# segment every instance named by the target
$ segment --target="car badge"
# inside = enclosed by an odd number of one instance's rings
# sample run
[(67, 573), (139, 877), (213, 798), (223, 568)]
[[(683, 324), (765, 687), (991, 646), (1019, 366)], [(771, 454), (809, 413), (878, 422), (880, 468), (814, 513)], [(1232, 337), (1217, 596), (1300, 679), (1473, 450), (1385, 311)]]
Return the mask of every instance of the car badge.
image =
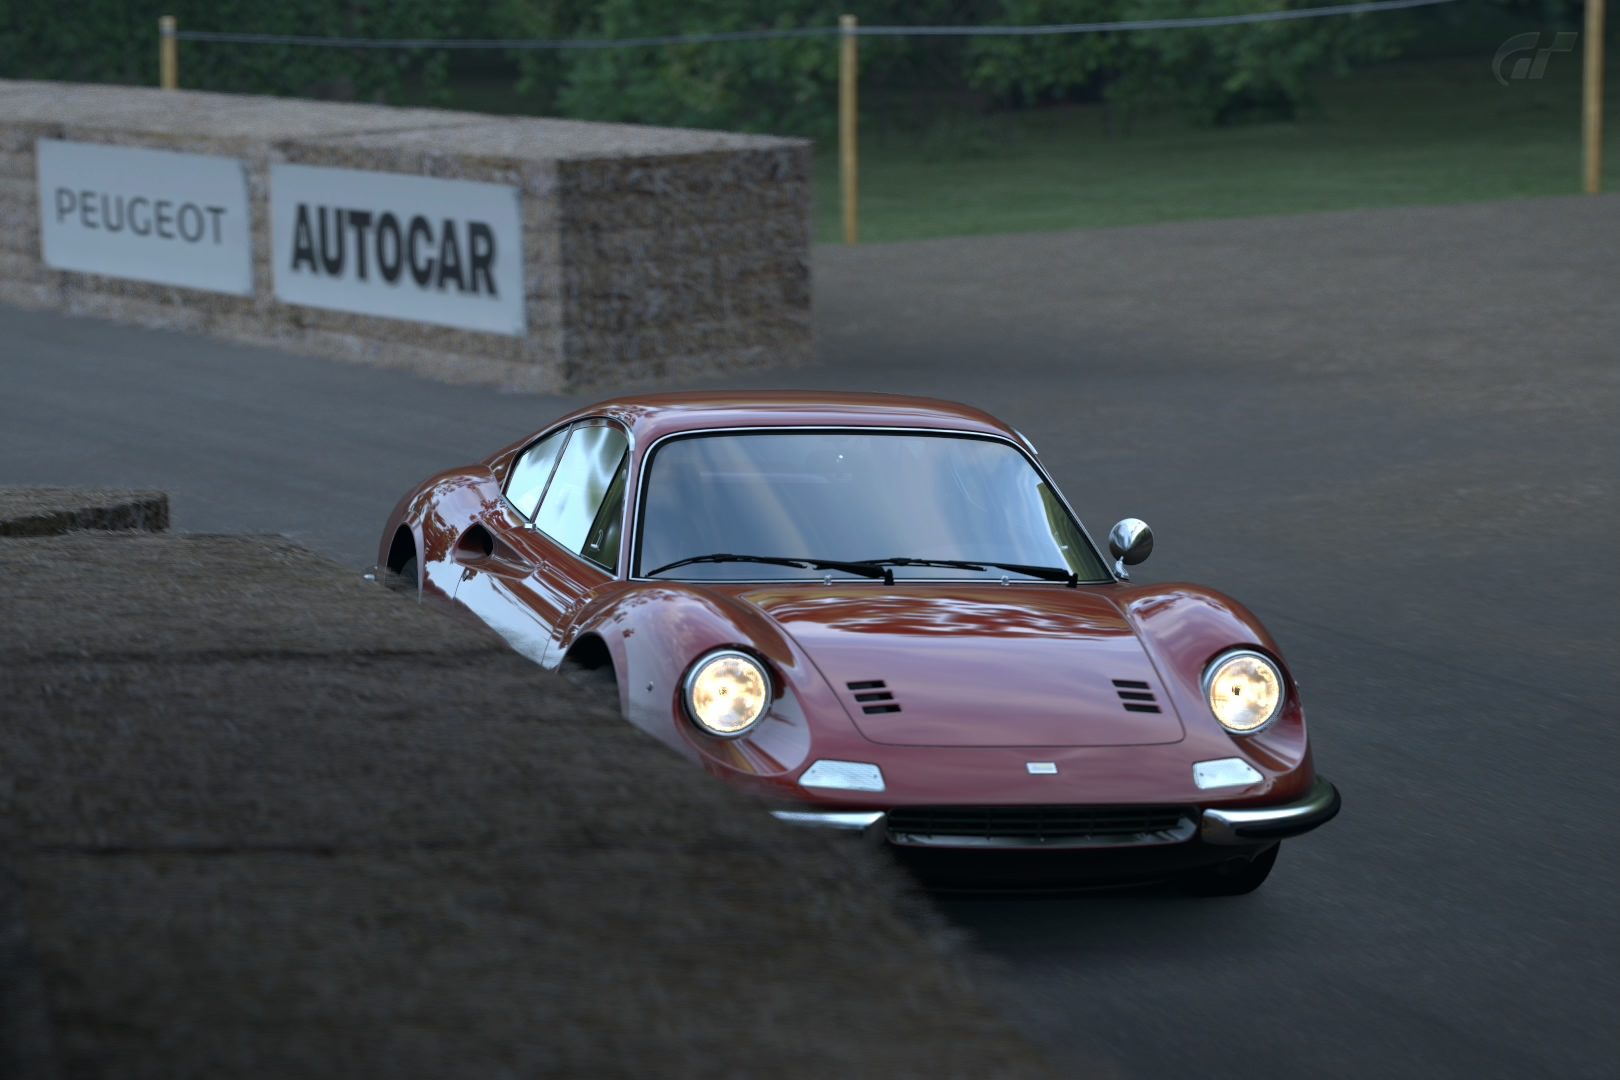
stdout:
[(1034, 775), (1056, 775), (1058, 771), (1056, 764), (1053, 762), (1026, 762), (1026, 768), (1029, 774)]

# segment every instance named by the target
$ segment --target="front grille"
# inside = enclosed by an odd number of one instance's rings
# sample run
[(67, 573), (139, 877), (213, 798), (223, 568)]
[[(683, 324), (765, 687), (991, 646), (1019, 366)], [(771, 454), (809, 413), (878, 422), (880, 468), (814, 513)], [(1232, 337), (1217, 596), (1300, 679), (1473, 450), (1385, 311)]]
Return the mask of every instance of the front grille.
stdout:
[(913, 807), (892, 809), (887, 816), (888, 839), (899, 844), (955, 846), (1115, 846), (1179, 842), (1193, 836), (1193, 808), (1181, 806), (1029, 806), (1007, 807), (985, 806), (981, 807)]

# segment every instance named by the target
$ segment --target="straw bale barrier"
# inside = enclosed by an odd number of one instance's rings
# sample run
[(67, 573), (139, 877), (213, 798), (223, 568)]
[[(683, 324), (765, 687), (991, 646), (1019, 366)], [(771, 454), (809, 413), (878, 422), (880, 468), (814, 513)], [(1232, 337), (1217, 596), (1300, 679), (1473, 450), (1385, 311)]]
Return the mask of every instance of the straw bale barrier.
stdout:
[(168, 528), (170, 518), (169, 502), (166, 493), (114, 489), (10, 488), (0, 490), (0, 536), (44, 536), (82, 530), (139, 530), (160, 532)]
[[(405, 368), (433, 376), (547, 390), (805, 363), (810, 357), (809, 144), (799, 140), (710, 132), (115, 86), (0, 81), (0, 302), (198, 332), (307, 353)], [(489, 233), (481, 241), (522, 256), (501, 286), (521, 329), (513, 332), (420, 321), (430, 304), (456, 291), (441, 280), (419, 287), (423, 304), (400, 303), (397, 317), (278, 300), (275, 262), (290, 263), (272, 235), (272, 177), (278, 167), (297, 165), (496, 185), (517, 195), (516, 235)], [(44, 258), (42, 217), (101, 241), (110, 222), (89, 211), (126, 213), (125, 201), (103, 181), (40, 183), (39, 141), (185, 152), (241, 163), (246, 180), (244, 237), (251, 237), (251, 280), (240, 294), (49, 266)], [(391, 247), (397, 271), (402, 221), (388, 244), (374, 220), (350, 233), (349, 278), (361, 273), (355, 252), (370, 244), (368, 289), (379, 292), (376, 253)], [(153, 243), (147, 268), (187, 249)], [(475, 258), (463, 233), (458, 261), (465, 279)], [(407, 274), (388, 284), (402, 298), (412, 292)], [(456, 214), (454, 193), (441, 199), (446, 216)], [(358, 207), (352, 184), (337, 199)], [(193, 213), (196, 228), (221, 223)]]
[(1037, 1057), (978, 995), (962, 956), (889, 864), (854, 843), (786, 827), (621, 721), (599, 692), (541, 672), (482, 627), (424, 606), (280, 539), (129, 532), (0, 539), (0, 992), (0, 1068), (15, 1077), (536, 1076), (1045, 1076)]

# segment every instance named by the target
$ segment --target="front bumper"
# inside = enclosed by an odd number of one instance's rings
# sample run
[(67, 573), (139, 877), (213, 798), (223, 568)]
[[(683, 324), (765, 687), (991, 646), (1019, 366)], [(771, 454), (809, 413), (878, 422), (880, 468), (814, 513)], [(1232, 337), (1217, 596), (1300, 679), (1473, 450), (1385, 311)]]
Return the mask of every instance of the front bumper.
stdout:
[[(1197, 837), (1203, 844), (1219, 846), (1243, 846), (1266, 845), (1307, 832), (1331, 820), (1340, 811), (1341, 797), (1333, 784), (1319, 775), (1304, 798), (1293, 802), (1257, 807), (1204, 809), (1199, 816)], [(884, 835), (885, 811), (825, 811), (793, 809), (771, 811), (777, 819), (797, 825), (866, 834)], [(963, 843), (954, 846), (1018, 848), (1024, 850), (1040, 845), (1021, 838), (997, 845), (994, 838), (975, 838), (971, 844)], [(1171, 845), (1192, 839), (1191, 830), (1185, 835), (1167, 835), (1156, 843)], [(1110, 845), (1060, 843), (1050, 845), (1057, 850)], [(1144, 846), (1140, 837), (1128, 846)]]
[(1270, 806), (1231, 809), (1211, 808), (1203, 811), (1199, 834), (1204, 843), (1218, 845), (1265, 844), (1303, 834), (1331, 820), (1341, 809), (1341, 799), (1335, 785), (1318, 775), (1305, 798), (1294, 802)]
[(772, 810), (772, 816), (784, 822), (805, 826), (863, 833), (885, 821), (886, 815), (883, 811), (828, 812), (821, 811)]

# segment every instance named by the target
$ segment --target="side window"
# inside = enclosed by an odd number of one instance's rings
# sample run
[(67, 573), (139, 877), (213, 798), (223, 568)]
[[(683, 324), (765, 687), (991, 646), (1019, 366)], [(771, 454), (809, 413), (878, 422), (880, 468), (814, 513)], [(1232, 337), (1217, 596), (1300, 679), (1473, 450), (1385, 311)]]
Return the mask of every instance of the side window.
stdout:
[(535, 519), (535, 526), (570, 550), (587, 555), (585, 544), (625, 456), (627, 440), (623, 432), (615, 426), (603, 425), (576, 425)]
[(587, 535), (581, 554), (611, 571), (616, 571), (622, 531), (626, 479), (629, 459), (627, 454), (622, 456), (617, 470)]
[(506, 488), (506, 497), (524, 518), (532, 518), (564, 443), (567, 432), (566, 428), (547, 437), (521, 453), (511, 469)]

